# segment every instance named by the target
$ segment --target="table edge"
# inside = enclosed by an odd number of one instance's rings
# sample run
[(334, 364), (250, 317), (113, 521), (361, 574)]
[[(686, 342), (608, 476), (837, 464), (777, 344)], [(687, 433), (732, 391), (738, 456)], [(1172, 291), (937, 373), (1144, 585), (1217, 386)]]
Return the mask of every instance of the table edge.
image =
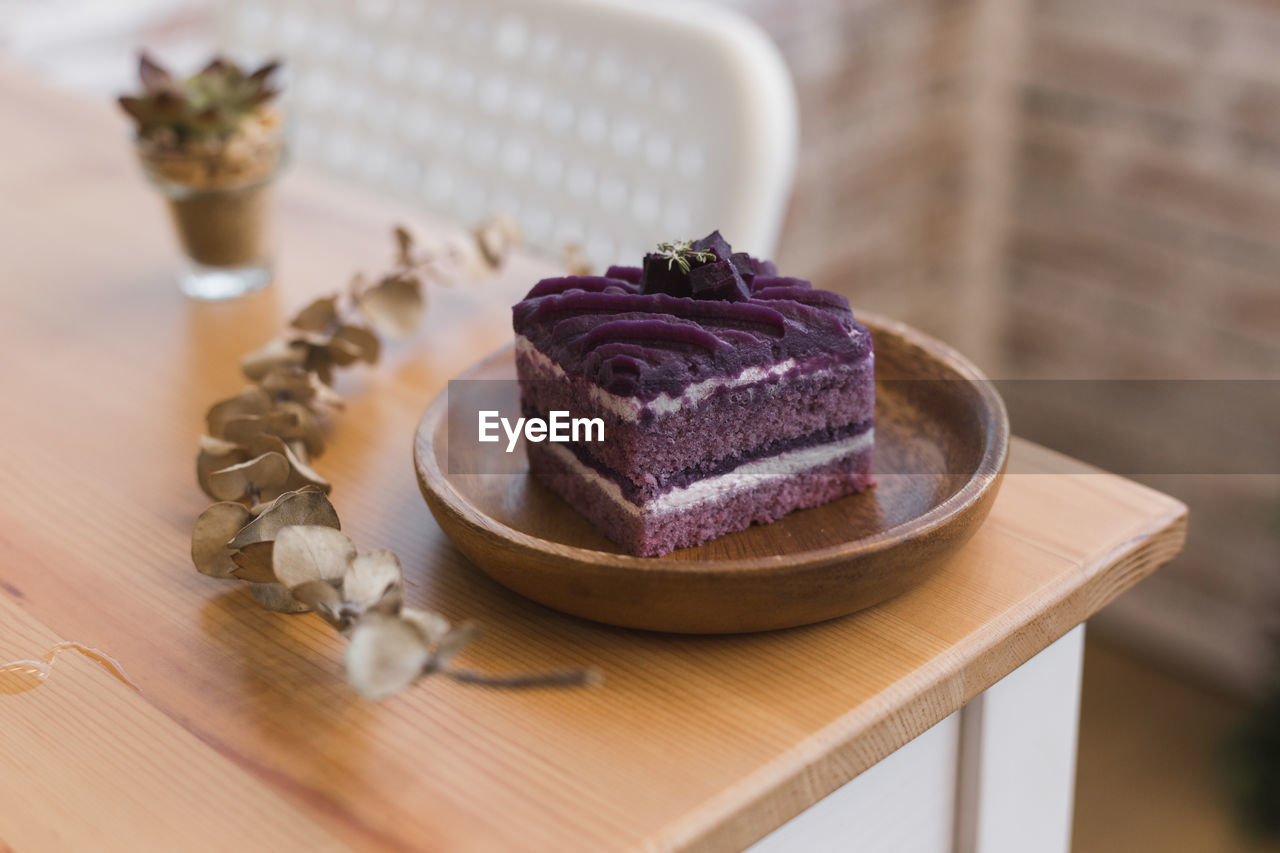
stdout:
[[(949, 653), (929, 661), (912, 680), (898, 682), (881, 694), (894, 710), (887, 714), (860, 706), (696, 809), (686, 819), (664, 829), (645, 849), (697, 852), (744, 849), (923, 733), (1037, 654), (1180, 553), (1186, 539), (1188, 512), (1186, 504), (1143, 485), (1125, 481), (1163, 497), (1170, 511), (1150, 517), (1139, 532), (1099, 558), (1089, 562), (1079, 561), (1082, 578), (1061, 581), (1045, 590), (1032, 612), (1021, 618), (1009, 618), (958, 642)], [(997, 651), (1010, 655), (1017, 663), (997, 670), (990, 664)], [(906, 708), (926, 708), (925, 713), (905, 714)], [(1038, 622), (1038, 630), (1025, 630)]]

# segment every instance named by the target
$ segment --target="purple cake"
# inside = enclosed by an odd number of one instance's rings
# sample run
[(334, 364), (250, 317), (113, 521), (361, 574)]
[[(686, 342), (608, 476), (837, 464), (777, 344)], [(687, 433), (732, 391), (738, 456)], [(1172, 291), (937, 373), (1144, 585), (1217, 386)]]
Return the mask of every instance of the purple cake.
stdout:
[(874, 364), (871, 334), (855, 320), (845, 299), (802, 280), (778, 276), (773, 263), (735, 253), (717, 232), (702, 240), (661, 246), (640, 267), (610, 267), (604, 276), (550, 278), (539, 282), (513, 309), (517, 365), (524, 417), (545, 419), (556, 410), (603, 421), (604, 441), (527, 442), (531, 474), (627, 551), (639, 556), (657, 556), (860, 491), (872, 484)]

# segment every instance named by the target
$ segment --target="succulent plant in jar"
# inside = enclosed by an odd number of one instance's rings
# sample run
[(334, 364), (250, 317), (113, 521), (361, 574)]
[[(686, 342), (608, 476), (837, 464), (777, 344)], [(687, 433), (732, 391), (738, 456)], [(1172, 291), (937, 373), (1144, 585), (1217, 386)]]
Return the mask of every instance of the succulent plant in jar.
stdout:
[(140, 92), (118, 98), (120, 106), (135, 123), (135, 148), (145, 172), (167, 199), (186, 258), (180, 281), (183, 291), (197, 298), (223, 298), (240, 295), (268, 284), (271, 278), (270, 187), (285, 159), (284, 119), (275, 102), (279, 92), (275, 79), (280, 66), (274, 61), (250, 71), (227, 59), (217, 58), (186, 79), (178, 78), (144, 53), (139, 60)]

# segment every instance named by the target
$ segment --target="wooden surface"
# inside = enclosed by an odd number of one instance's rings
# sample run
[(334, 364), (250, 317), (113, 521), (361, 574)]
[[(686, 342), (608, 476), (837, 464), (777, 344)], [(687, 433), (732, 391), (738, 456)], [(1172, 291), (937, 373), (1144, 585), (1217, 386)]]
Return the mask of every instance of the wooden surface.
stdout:
[(629, 556), (528, 475), (524, 446), (509, 454), (470, 439), (480, 410), (495, 410), (513, 422), (521, 415), (513, 349), (507, 348), (470, 369), (430, 406), (417, 430), (414, 458), (423, 492), (435, 518), (463, 554), (503, 585), (560, 611), (624, 627), (684, 633), (720, 634), (794, 627), (843, 616), (881, 602), (923, 581), (965, 544), (987, 516), (998, 492), (1008, 454), (1010, 425), (997, 392), (963, 356), (923, 334), (884, 319), (863, 315), (876, 345), (875, 471), (879, 485), (860, 493), (657, 558)]
[(268, 337), (307, 296), (337, 288), (352, 270), (381, 265), (393, 206), (361, 199), (298, 173), (282, 186), (280, 286), (234, 305), (200, 305), (183, 300), (172, 281), (173, 243), (162, 209), (129, 160), (123, 124), (106, 108), (50, 96), (24, 80), (0, 74), (0, 251), (5, 277), (0, 290), (0, 483), (0, 660), (37, 657), (59, 638), (93, 645), (122, 662), (137, 692), (80, 656), (65, 655), (43, 687), (0, 698), (0, 850), (157, 850), (298, 849), (727, 849), (756, 839), (943, 718), (1172, 556), (1181, 547), (1186, 508), (1158, 493), (1015, 440), (1005, 484), (987, 524), (933, 579), (885, 605), (822, 625), (757, 636), (673, 637), (612, 628), (564, 617), (510, 593), (468, 565), (443, 537), (417, 493), (409, 446), (420, 412), (451, 375), (508, 339), (506, 304), (537, 272), (526, 262), (479, 294), (437, 294), (423, 334), (393, 349), (384, 365), (341, 382), (350, 404), (319, 467), (332, 481), (344, 528), (362, 548), (390, 547), (406, 564), (408, 603), (479, 620), (489, 629), (462, 662), (494, 670), (594, 663), (605, 672), (605, 685), (590, 690), (497, 692), (437, 680), (376, 706), (357, 699), (341, 680), (341, 640), (317, 619), (262, 612), (243, 587), (199, 576), (188, 559), (189, 526), (206, 501), (194, 484), (194, 447), (207, 404), (238, 389), (237, 356)]

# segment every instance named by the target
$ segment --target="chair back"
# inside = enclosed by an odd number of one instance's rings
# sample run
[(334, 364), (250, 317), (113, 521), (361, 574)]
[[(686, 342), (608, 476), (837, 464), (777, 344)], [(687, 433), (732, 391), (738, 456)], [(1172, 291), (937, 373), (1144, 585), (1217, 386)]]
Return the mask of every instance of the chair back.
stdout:
[(633, 263), (659, 240), (700, 236), (717, 227), (735, 247), (766, 257), (774, 251), (793, 177), (797, 134), (795, 93), (778, 51), (756, 25), (733, 10), (692, 2), (634, 3), (604, 0), (231, 0), (219, 15), (220, 41), (236, 55), (284, 57), (296, 159), (410, 200), (435, 213), (469, 224), (501, 212), (519, 222), (531, 247), (552, 253), (574, 243), (592, 264)]

